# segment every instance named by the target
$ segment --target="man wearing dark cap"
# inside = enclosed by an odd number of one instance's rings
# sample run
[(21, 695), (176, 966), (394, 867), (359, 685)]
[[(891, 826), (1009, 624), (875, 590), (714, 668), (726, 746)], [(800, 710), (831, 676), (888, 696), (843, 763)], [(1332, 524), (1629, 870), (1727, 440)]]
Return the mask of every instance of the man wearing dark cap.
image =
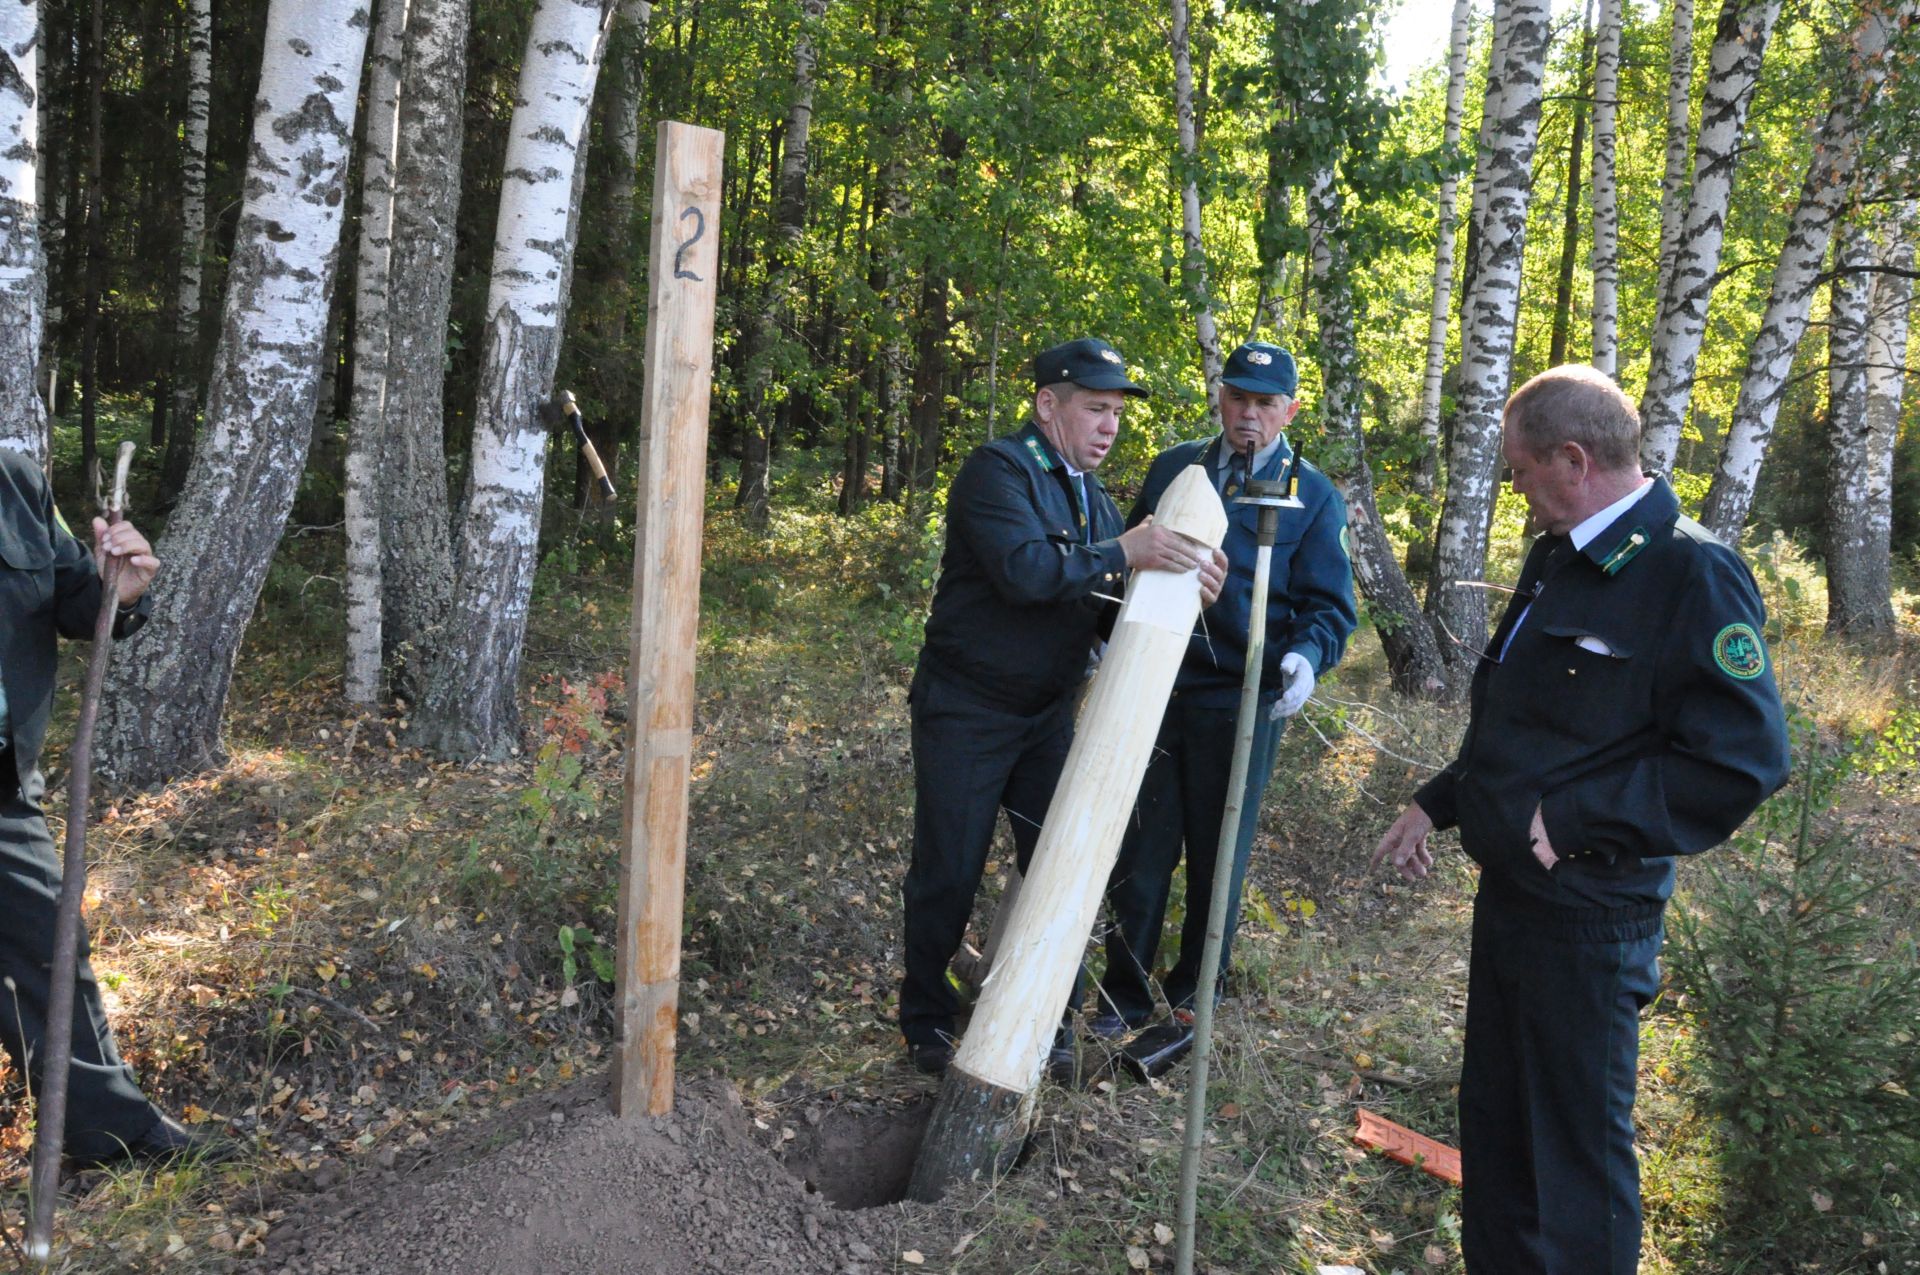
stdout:
[(1165, 1033), (1170, 1047), (1183, 1046), (1199, 979), (1216, 859), (1237, 732), (1236, 727), (1254, 597), (1258, 510), (1234, 501), (1251, 479), (1277, 483), (1290, 480), (1301, 507), (1281, 509), (1271, 561), (1260, 697), (1232, 870), (1232, 889), (1220, 969), (1226, 970), (1262, 794), (1269, 779), (1284, 722), (1307, 702), (1317, 678), (1338, 663), (1356, 620), (1343, 500), (1323, 472), (1297, 458), (1283, 432), (1298, 410), (1296, 366), (1289, 351), (1268, 343), (1251, 341), (1235, 350), (1226, 363), (1220, 394), (1223, 434), (1177, 445), (1155, 459), (1129, 520), (1136, 526), (1149, 517), (1172, 479), (1196, 462), (1212, 473), (1228, 507), (1227, 578), (1219, 597), (1205, 610), (1189, 642), (1107, 893), (1113, 924), (1106, 936), (1106, 971), (1092, 1031), (1103, 1038), (1121, 1038), (1150, 1019), (1156, 1006), (1150, 981), (1175, 866), (1186, 858), (1186, 908), (1178, 960), (1165, 978), (1162, 991), (1176, 1021)]
[(946, 546), (910, 696), (916, 799), (913, 853), (904, 888), (904, 974), (899, 1020), (913, 1064), (930, 1074), (944, 1070), (952, 1058), (958, 999), (946, 971), (962, 940), (1001, 807), (1008, 812), (1020, 869), (1025, 871), (1071, 742), (1075, 694), (1087, 676), (1109, 597), (1122, 592), (1128, 570), (1200, 571), (1203, 594), (1210, 602), (1220, 588), (1224, 562), (1218, 555), (1146, 520), (1124, 529), (1118, 509), (1093, 474), (1114, 444), (1126, 399), (1145, 397), (1117, 351), (1101, 339), (1079, 339), (1045, 351), (1035, 358), (1032, 418), (1019, 433), (981, 445), (967, 459), (948, 492)]

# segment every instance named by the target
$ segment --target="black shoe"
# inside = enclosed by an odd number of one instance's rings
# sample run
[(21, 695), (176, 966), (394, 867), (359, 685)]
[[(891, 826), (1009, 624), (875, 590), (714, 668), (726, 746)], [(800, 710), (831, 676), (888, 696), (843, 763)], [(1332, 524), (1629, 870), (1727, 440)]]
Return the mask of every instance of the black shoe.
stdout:
[(955, 1044), (943, 1039), (927, 1042), (908, 1042), (908, 1053), (911, 1064), (917, 1071), (929, 1075), (942, 1075), (949, 1069), (955, 1055)]
[(1118, 1041), (1130, 1035), (1136, 1030), (1135, 1025), (1130, 1023), (1119, 1013), (1101, 1013), (1088, 1021), (1087, 1028), (1089, 1034), (1097, 1039), (1105, 1041)]
[(1140, 1081), (1162, 1075), (1187, 1056), (1193, 1047), (1195, 1033), (1190, 1012), (1176, 1010), (1172, 1018), (1140, 1033), (1121, 1053), (1122, 1065)]
[(165, 1166), (191, 1159), (204, 1163), (213, 1163), (231, 1158), (238, 1151), (232, 1140), (209, 1128), (191, 1128), (163, 1114), (143, 1135), (104, 1154), (72, 1158), (70, 1162), (75, 1168), (108, 1168), (134, 1165)]
[(1057, 1043), (1049, 1048), (1045, 1069), (1046, 1075), (1056, 1084), (1070, 1088), (1077, 1087), (1080, 1081), (1078, 1050), (1070, 1043)]

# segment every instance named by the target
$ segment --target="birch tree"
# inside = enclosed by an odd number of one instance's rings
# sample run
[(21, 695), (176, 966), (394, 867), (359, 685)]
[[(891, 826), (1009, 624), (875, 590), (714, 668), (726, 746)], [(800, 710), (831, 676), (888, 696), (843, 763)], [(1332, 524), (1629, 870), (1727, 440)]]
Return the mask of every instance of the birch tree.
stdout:
[(4, 45), (4, 60), (0, 60), (0, 445), (24, 451), (44, 467), (48, 460), (46, 410), (34, 384), (42, 337), (45, 277), (38, 227), (38, 94), (40, 57), (38, 7), (34, 0), (0, 0), (0, 44)]
[(1615, 165), (1620, 56), (1623, 21), (1623, 0), (1601, 0), (1594, 59), (1594, 88), (1591, 201), (1592, 211), (1592, 366), (1617, 379), (1618, 249), (1618, 207)]
[(827, 0), (803, 0), (801, 21), (794, 37), (793, 93), (789, 103), (779, 177), (765, 303), (755, 315), (748, 333), (746, 415), (737, 504), (751, 525), (764, 527), (768, 516), (770, 468), (775, 426), (771, 401), (776, 347), (793, 321), (786, 293), (791, 284), (790, 272), (805, 230), (806, 196), (818, 39), (827, 9)]
[(1776, 265), (1765, 315), (1749, 352), (1734, 412), (1702, 511), (1701, 523), (1730, 544), (1738, 539), (1751, 506), (1755, 485), (1765, 456), (1836, 221), (1850, 186), (1861, 133), (1861, 120), (1885, 74), (1888, 41), (1896, 28), (1917, 6), (1907, 2), (1884, 10), (1868, 5), (1851, 35), (1844, 68), (1833, 90), (1830, 106), (1814, 140), (1813, 151)]
[(205, 430), (158, 554), (164, 564), (153, 585), (152, 618), (111, 670), (98, 732), (104, 768), (128, 783), (148, 783), (221, 761), (220, 727), (237, 651), (279, 539), (306, 459), (345, 205), (359, 81), (371, 21), (364, 0), (271, 0), (243, 199), (229, 269), (228, 291), (209, 389)]
[(452, 520), (444, 445), (444, 376), (460, 190), (470, 0), (410, 0), (394, 180), (394, 221), (389, 265), (387, 379), (379, 500), (383, 644), (394, 691), (415, 700), (423, 677), (421, 648), (442, 622), (453, 590)]
[(191, 460), (201, 401), (201, 318), (206, 240), (207, 194), (207, 161), (212, 81), (212, 0), (186, 0), (187, 89), (181, 176), (181, 234), (178, 275), (175, 288), (170, 368), (171, 406), (162, 486), (173, 491), (183, 481)]
[(1307, 191), (1309, 244), (1318, 322), (1323, 401), (1320, 412), (1335, 452), (1326, 465), (1346, 501), (1353, 568), (1384, 649), (1395, 690), (1423, 698), (1437, 698), (1447, 687), (1445, 663), (1431, 629), (1421, 614), (1418, 599), (1403, 573), (1377, 508), (1359, 406), (1358, 361), (1349, 265), (1343, 240), (1341, 196), (1332, 169), (1316, 172)]
[(416, 738), (449, 757), (504, 756), (516, 742), (518, 677), (537, 554), (548, 430), (541, 417), (557, 364), (571, 254), (576, 172), (613, 10), (611, 0), (542, 0), (530, 26), (504, 164), (478, 389), (468, 484), (450, 615), (436, 637), (426, 691), (415, 718)]
[(1193, 80), (1190, 47), (1190, 8), (1187, 0), (1171, 0), (1171, 40), (1175, 77), (1175, 109), (1182, 176), (1181, 197), (1183, 236), (1182, 276), (1186, 299), (1192, 313), (1203, 369), (1210, 414), (1215, 429), (1221, 426), (1219, 394), (1223, 363), (1218, 332), (1209, 294), (1208, 270), (1202, 235), (1202, 205), (1199, 188), (1200, 155), (1195, 121)]
[(1537, 141), (1548, 36), (1548, 0), (1503, 0), (1495, 6), (1495, 41), (1502, 57), (1489, 69), (1480, 136), (1472, 278), (1463, 296), (1461, 358), (1456, 417), (1447, 464), (1447, 493), (1437, 536), (1433, 578), (1426, 610), (1454, 640), (1446, 652), (1455, 687), (1463, 687), (1486, 635), (1486, 605), (1482, 590), (1456, 587), (1454, 582), (1481, 578), (1497, 471), (1501, 415), (1509, 385), (1531, 183), (1530, 176)]
[(1724, 0), (1710, 57), (1709, 76), (1702, 103), (1690, 194), (1652, 336), (1648, 377), (1639, 407), (1643, 422), (1642, 467), (1665, 475), (1672, 470), (1689, 400), (1725, 234), (1725, 225), (1742, 133), (1768, 41), (1780, 9), (1780, 0)]
[[(1875, 257), (1869, 229), (1855, 220), (1839, 234), (1830, 294), (1828, 435), (1829, 461), (1825, 530), (1829, 606), (1826, 631), (1860, 638), (1890, 631), (1895, 624), (1890, 577), (1892, 460), (1904, 383), (1910, 279), (1883, 274), (1877, 281), (1867, 272)], [(1910, 269), (1913, 263), (1913, 239), (1899, 226), (1885, 264)]]
[[(1449, 166), (1440, 184), (1432, 293), (1418, 430), (1422, 443), (1413, 478), (1414, 490), (1429, 502), (1436, 494), (1444, 365), (1452, 295), (1455, 238), (1458, 219), (1457, 172)], [(1460, 143), (1466, 82), (1472, 0), (1455, 0), (1449, 39), (1449, 71), (1442, 149), (1450, 156)]]
[(366, 100), (368, 114), (362, 143), (360, 229), (355, 281), (354, 364), (348, 452), (345, 463), (346, 596), (347, 641), (344, 696), (349, 703), (372, 703), (378, 695), (382, 658), (380, 548), (380, 468), (384, 453), (390, 323), (388, 286), (394, 211), (394, 169), (408, 0), (378, 0), (377, 21), (368, 58)]
[(1691, 88), (1692, 84), (1694, 0), (1673, 0), (1668, 67), (1667, 126), (1661, 200), (1661, 227), (1655, 295), (1656, 301), (1668, 292), (1675, 253), (1684, 224), (1688, 190), (1688, 159), (1691, 146)]

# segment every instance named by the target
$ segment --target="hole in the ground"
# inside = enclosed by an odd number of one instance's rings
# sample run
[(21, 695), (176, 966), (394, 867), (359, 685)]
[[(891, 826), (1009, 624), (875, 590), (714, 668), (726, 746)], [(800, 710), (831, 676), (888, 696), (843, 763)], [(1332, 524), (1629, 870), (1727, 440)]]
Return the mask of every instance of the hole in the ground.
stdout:
[(817, 1118), (803, 1121), (783, 1160), (788, 1171), (839, 1209), (862, 1209), (900, 1202), (904, 1197), (934, 1103), (930, 1095), (905, 1104), (853, 1103), (822, 1110)]

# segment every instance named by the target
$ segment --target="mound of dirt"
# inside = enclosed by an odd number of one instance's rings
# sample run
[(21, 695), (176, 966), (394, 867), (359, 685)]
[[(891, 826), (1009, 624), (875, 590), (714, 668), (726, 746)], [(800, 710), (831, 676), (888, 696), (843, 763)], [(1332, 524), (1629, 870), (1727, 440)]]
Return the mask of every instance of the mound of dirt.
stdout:
[(571, 1275), (706, 1275), (710, 1272), (810, 1272), (869, 1275), (896, 1265), (899, 1212), (891, 1207), (843, 1212), (787, 1170), (755, 1140), (736, 1093), (718, 1081), (682, 1085), (671, 1117), (615, 1120), (608, 1110), (602, 1085), (515, 1109), (409, 1169), (365, 1171), (344, 1186), (288, 1207), (288, 1218), (269, 1236), (263, 1270), (296, 1275), (446, 1275), (514, 1275), (537, 1270), (566, 1270)]

